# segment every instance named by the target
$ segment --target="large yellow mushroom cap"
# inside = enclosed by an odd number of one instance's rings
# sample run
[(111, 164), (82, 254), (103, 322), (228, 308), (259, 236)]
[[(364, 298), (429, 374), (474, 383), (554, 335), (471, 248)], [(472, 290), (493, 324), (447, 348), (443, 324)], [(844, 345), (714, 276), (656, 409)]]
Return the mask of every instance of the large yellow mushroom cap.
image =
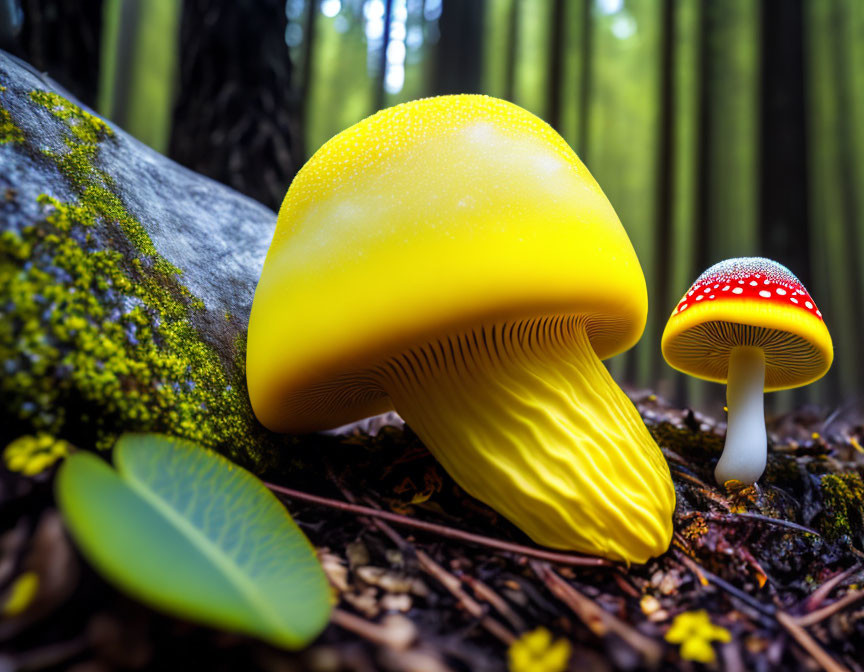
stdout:
[(610, 203), (581, 161), (553, 129), (534, 115), (508, 102), (484, 96), (462, 95), (420, 100), (384, 110), (337, 135), (316, 152), (295, 178), (280, 210), (277, 228), (256, 293), (248, 331), (247, 374), (252, 407), (262, 423), (273, 430), (297, 432), (328, 428), (390, 408), (387, 397), (366, 374), (370, 367), (433, 339), (486, 323), (556, 315), (583, 315), (592, 347), (602, 359), (632, 347), (643, 331), (647, 308), (645, 280), (635, 252)]

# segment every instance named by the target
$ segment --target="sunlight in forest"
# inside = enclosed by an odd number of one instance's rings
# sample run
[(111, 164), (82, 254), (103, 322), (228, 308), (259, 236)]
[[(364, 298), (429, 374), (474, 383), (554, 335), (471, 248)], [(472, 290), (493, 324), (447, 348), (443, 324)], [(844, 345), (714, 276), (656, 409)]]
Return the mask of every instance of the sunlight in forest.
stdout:
[(597, 6), (600, 12), (607, 15), (615, 14), (623, 9), (624, 5), (624, 0), (597, 0)]

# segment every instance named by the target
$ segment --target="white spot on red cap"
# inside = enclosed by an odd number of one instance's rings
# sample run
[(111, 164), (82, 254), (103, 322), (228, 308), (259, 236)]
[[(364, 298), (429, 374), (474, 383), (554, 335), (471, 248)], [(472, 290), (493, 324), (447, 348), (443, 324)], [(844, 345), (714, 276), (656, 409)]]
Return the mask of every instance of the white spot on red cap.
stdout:
[(732, 290), (733, 294), (739, 294), (739, 295), (743, 293), (743, 289), (741, 287), (737, 287)]
[(786, 290), (781, 288), (776, 288), (775, 291), (778, 295), (783, 296), (787, 294)]
[(760, 292), (759, 290), (759, 296), (765, 298), (769, 298), (771, 297), (771, 293), (769, 291), (765, 290), (761, 290)]
[(812, 309), (813, 308), (813, 304), (809, 301), (805, 301), (805, 305), (808, 309)]
[(790, 301), (796, 304), (800, 303), (799, 302), (798, 299), (794, 297), (790, 297)]

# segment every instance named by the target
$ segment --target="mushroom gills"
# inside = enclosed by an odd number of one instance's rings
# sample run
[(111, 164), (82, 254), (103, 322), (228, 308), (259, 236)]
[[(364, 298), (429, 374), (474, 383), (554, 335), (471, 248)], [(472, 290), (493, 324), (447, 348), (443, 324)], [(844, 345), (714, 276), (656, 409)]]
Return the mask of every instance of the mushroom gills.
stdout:
[(725, 484), (729, 481), (737, 481), (745, 485), (755, 483), (765, 470), (767, 455), (767, 438), (764, 411), (765, 355), (761, 348), (749, 346), (740, 346), (732, 349), (729, 357), (727, 381), (727, 431), (724, 449), (714, 473), (718, 483)]
[(640, 563), (665, 551), (671, 541), (675, 496), (666, 462), (631, 401), (615, 383), (590, 344), (585, 317), (563, 316), (487, 325), (415, 348), (376, 367), (374, 376), (401, 415), (450, 474), (470, 494), (483, 501), (511, 520), (539, 544)]

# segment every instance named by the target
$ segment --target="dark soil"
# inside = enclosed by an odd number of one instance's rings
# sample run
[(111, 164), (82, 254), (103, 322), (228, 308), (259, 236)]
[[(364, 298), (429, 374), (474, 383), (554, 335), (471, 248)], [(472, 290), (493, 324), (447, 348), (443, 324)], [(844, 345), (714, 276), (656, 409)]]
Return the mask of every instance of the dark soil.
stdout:
[[(722, 446), (723, 425), (691, 412), (670, 408), (651, 395), (641, 395), (635, 401), (669, 460), (678, 495), (675, 542), (667, 553), (643, 566), (578, 566), (538, 560), (516, 551), (501, 551), (295, 499), (285, 504), (318, 549), (324, 567), (341, 596), (333, 622), (309, 650), (288, 654), (244, 638), (172, 619), (131, 601), (104, 582), (74, 550), (53, 504), (51, 471), (31, 479), (2, 470), (0, 482), (0, 596), (22, 570), (37, 571), (41, 589), (27, 611), (0, 622), (0, 670), (104, 670), (123, 669), (194, 670), (467, 670), (478, 672), (506, 669), (508, 641), (541, 625), (572, 643), (571, 670), (698, 669), (703, 665), (681, 659), (678, 647), (663, 640), (676, 614), (703, 609), (732, 635), (729, 643), (714, 645), (718, 660), (707, 668), (731, 670), (864, 670), (864, 600), (856, 601), (864, 575), (864, 454), (857, 443), (864, 433), (854, 408), (827, 417), (804, 411), (775, 420), (768, 469), (759, 486), (728, 494), (713, 484), (712, 471)], [(341, 502), (347, 501), (519, 544), (531, 544), (518, 530), (457, 487), (409, 430), (396, 423), (377, 427), (375, 436), (362, 431), (303, 439), (269, 481)]]

